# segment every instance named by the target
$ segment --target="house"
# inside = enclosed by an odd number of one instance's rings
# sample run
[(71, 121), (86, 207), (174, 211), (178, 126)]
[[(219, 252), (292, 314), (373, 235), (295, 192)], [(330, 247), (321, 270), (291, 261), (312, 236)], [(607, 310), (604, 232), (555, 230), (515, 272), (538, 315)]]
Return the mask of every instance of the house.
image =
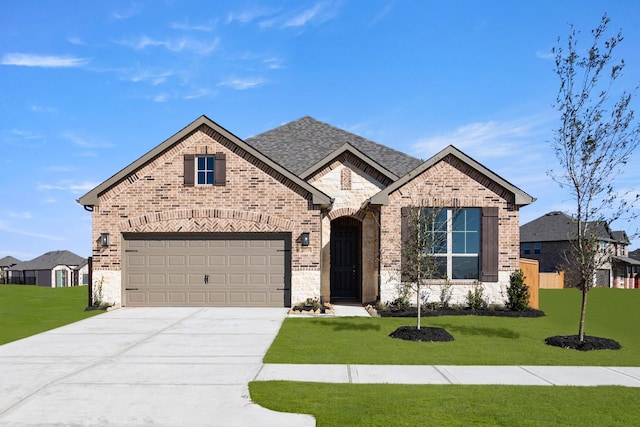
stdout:
[[(577, 229), (576, 219), (562, 212), (554, 211), (546, 214), (520, 227), (520, 257), (538, 260), (541, 272), (565, 271), (565, 287), (577, 287), (580, 283), (580, 278), (576, 269), (573, 265), (571, 252)], [(631, 258), (628, 251), (629, 239), (624, 231), (612, 231), (607, 223), (593, 222), (587, 225), (597, 230), (597, 240), (603, 254), (607, 257), (606, 262), (597, 270), (595, 286), (603, 287), (632, 288), (636, 286), (636, 278), (640, 270), (640, 261)]]
[[(402, 260), (403, 211), (426, 203), (469, 216), (467, 221), (449, 221), (448, 235), (454, 243), (441, 253), (443, 272), (453, 281), (454, 298), (463, 298), (474, 283), (481, 282), (490, 301), (502, 302), (510, 274), (519, 267), (519, 209), (535, 199), (450, 145), (425, 162), (307, 116), (246, 140), (238, 137), (203, 115), (77, 200), (92, 213), (93, 281), (100, 286), (104, 301), (127, 306), (289, 306), (313, 297), (328, 301), (387, 302), (397, 296)], [(445, 281), (433, 280), (435, 288)]]
[(6, 256), (0, 259), (0, 284), (4, 284), (11, 283), (8, 271), (10, 267), (14, 266), (21, 261), (11, 256)]
[(88, 284), (88, 260), (66, 250), (59, 250), (46, 253), (32, 260), (18, 263), (9, 268), (11, 282), (15, 284), (23, 284), (50, 287), (68, 287)]

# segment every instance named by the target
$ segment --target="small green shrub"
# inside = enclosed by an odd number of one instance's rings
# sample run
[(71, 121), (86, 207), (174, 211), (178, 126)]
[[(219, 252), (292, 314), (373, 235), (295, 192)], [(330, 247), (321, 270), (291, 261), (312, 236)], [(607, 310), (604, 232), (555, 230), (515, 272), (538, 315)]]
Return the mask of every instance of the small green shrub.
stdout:
[(447, 279), (446, 283), (440, 287), (440, 308), (446, 309), (450, 308), (450, 301), (452, 297), (452, 291), (453, 293), (452, 285), (451, 281)]
[(510, 310), (517, 311), (523, 311), (529, 309), (529, 297), (530, 299), (529, 287), (524, 283), (525, 277), (523, 274), (522, 270), (515, 270), (510, 276), (510, 284), (507, 290), (508, 298), (505, 306)]
[(306, 301), (299, 303), (293, 307), (294, 310), (301, 311), (314, 311), (318, 310), (322, 307), (318, 298), (307, 298)]
[(481, 283), (475, 282), (472, 288), (468, 291), (467, 296), (467, 308), (474, 310), (479, 310), (483, 309), (487, 307), (487, 303), (484, 296), (484, 288)]

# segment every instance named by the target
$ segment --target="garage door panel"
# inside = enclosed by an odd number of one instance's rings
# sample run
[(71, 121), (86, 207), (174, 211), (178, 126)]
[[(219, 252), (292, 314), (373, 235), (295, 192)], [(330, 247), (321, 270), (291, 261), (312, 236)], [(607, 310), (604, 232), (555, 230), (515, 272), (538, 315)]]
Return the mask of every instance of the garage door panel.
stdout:
[[(125, 237), (124, 283), (123, 288), (125, 305), (142, 306), (284, 306), (285, 270), (290, 252), (285, 251), (287, 244), (284, 235), (274, 235), (268, 239), (244, 234), (235, 236), (227, 234), (221, 237), (211, 233), (210, 238), (185, 238), (181, 235), (166, 235), (138, 235), (134, 238)], [(208, 283), (204, 283), (207, 275)]]

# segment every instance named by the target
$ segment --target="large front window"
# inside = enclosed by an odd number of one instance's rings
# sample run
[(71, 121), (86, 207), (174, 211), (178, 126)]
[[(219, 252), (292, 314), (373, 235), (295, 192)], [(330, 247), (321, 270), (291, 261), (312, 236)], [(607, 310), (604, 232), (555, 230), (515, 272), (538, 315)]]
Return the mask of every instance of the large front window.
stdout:
[(481, 210), (476, 208), (458, 209), (438, 209), (428, 208), (421, 211), (421, 238), (425, 252), (425, 262), (434, 261), (437, 268), (437, 273), (432, 274), (432, 278), (469, 279), (479, 280), (480, 238)]

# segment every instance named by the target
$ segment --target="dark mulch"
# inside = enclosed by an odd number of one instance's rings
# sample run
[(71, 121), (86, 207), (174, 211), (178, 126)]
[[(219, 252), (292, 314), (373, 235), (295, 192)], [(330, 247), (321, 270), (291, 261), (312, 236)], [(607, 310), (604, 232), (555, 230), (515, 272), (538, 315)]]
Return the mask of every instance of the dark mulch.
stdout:
[[(482, 316), (511, 317), (545, 317), (544, 311), (532, 309), (521, 311), (514, 311), (503, 308), (476, 310), (462, 308), (460, 309), (450, 308), (448, 309), (435, 309), (421, 310), (421, 317), (452, 316), (465, 316), (469, 315)], [(378, 310), (378, 314), (382, 317), (417, 317), (417, 310), (414, 306), (400, 310)]]
[(426, 342), (444, 342), (453, 341), (455, 338), (444, 329), (436, 327), (422, 327), (418, 329), (414, 326), (401, 326), (389, 335), (390, 337), (413, 341)]
[(556, 346), (568, 349), (573, 349), (582, 351), (601, 350), (618, 350), (622, 348), (618, 342), (612, 339), (584, 335), (584, 341), (580, 341), (578, 335), (571, 335), (569, 336), (555, 336), (546, 338), (545, 343), (549, 345)]

